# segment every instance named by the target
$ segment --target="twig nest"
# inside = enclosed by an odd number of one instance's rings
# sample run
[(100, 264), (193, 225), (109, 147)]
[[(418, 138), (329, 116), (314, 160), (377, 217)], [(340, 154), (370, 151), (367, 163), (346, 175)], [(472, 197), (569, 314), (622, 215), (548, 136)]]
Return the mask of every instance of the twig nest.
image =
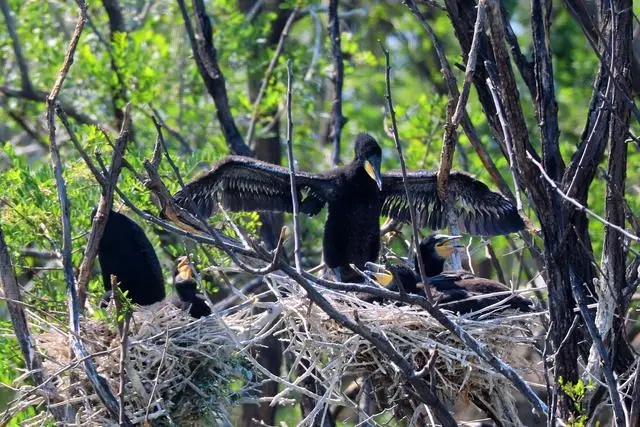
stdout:
[[(125, 373), (121, 376), (121, 338), (116, 326), (102, 320), (82, 319), (81, 337), (87, 349), (91, 353), (98, 372), (106, 381), (117, 399), (121, 380), (124, 376), (124, 406), (126, 414), (133, 423), (174, 423), (178, 425), (230, 425), (227, 411), (231, 405), (252, 400), (249, 396), (256, 385), (256, 379), (248, 363), (239, 353), (241, 346), (234, 331), (249, 329), (243, 322), (252, 320), (239, 317), (225, 318), (210, 316), (196, 320), (170, 304), (157, 304), (147, 307), (142, 307), (134, 313), (129, 326), (127, 354), (122, 365)], [(43, 354), (46, 377), (53, 376), (61, 401), (74, 411), (77, 425), (117, 425), (117, 418), (112, 417), (94, 391), (81, 365), (72, 361), (69, 356), (69, 344), (66, 326), (53, 324), (34, 315), (30, 318), (38, 349)], [(23, 387), (21, 395), (15, 402), (12, 413), (31, 405), (44, 403), (43, 397), (31, 392), (31, 388)], [(51, 415), (45, 411), (38, 411), (38, 415), (27, 421), (27, 425), (40, 424)]]
[[(413, 363), (415, 371), (422, 371), (425, 379), (430, 380), (439, 398), (452, 409), (457, 399), (469, 400), (486, 411), (490, 411), (507, 425), (521, 425), (514, 403), (514, 388), (508, 380), (496, 372), (425, 311), (419, 307), (387, 302), (382, 304), (364, 302), (354, 294), (323, 290), (323, 295), (339, 313), (384, 336), (400, 354)], [(286, 279), (279, 278), (272, 281), (272, 288), (279, 296), (278, 301), (282, 307), (282, 321), (278, 334), (288, 345), (288, 350), (297, 356), (296, 361), (307, 372), (310, 365), (326, 390), (323, 396), (315, 396), (319, 402), (343, 405), (358, 412), (358, 403), (344, 392), (351, 381), (366, 378), (371, 381), (378, 412), (389, 410), (409, 420), (418, 409), (405, 389), (406, 379), (403, 373), (373, 344), (333, 320), (317, 306), (310, 303), (298, 285)], [(539, 313), (503, 312), (485, 320), (476, 320), (451, 314), (456, 322), (477, 340), (487, 346), (490, 351), (524, 375), (534, 371), (534, 365), (522, 356), (533, 344), (531, 329), (537, 325)], [(284, 399), (290, 392), (299, 391), (293, 382), (289, 382), (279, 396)]]

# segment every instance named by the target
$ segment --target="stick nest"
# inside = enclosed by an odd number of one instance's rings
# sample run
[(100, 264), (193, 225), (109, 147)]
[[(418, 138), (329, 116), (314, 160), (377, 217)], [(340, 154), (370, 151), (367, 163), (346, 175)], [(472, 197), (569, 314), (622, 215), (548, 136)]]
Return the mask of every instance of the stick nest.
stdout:
[[(298, 376), (276, 397), (283, 398), (293, 391), (305, 393), (298, 385), (304, 377), (315, 376), (325, 388), (324, 395), (315, 396), (319, 403), (315, 411), (321, 411), (321, 404), (337, 404), (349, 407), (357, 413), (358, 405), (353, 396), (348, 396), (344, 391), (352, 381), (370, 380), (377, 408), (379, 412), (389, 411), (407, 420), (423, 409), (414, 404), (405, 386), (406, 379), (401, 371), (370, 342), (334, 321), (316, 305), (311, 305), (301, 288), (285, 279), (279, 278), (271, 284), (282, 310), (282, 320), (278, 334), (288, 345), (288, 350), (296, 356)], [(354, 294), (324, 290), (323, 295), (340, 313), (387, 338), (396, 351), (412, 362), (416, 371), (425, 370), (425, 379), (430, 380), (442, 402), (452, 408), (458, 398), (492, 412), (507, 425), (521, 425), (514, 403), (514, 388), (508, 380), (498, 373), (421, 308), (392, 302), (367, 303)], [(452, 314), (453, 319), (477, 340), (486, 345), (492, 353), (517, 370), (522, 375), (532, 373), (534, 366), (523, 357), (524, 351), (533, 345), (531, 327), (538, 324), (539, 313), (503, 312), (492, 314), (487, 320), (476, 320)]]
[[(196, 320), (170, 304), (158, 304), (148, 307), (143, 307), (134, 313), (129, 326), (127, 356), (124, 360), (124, 406), (127, 417), (135, 424), (141, 423), (189, 425), (216, 425), (229, 423), (227, 410), (232, 405), (250, 401), (256, 385), (256, 379), (248, 362), (239, 354), (241, 333), (245, 333), (256, 319), (238, 316), (223, 318), (215, 315)], [(36, 332), (35, 337), (38, 349), (43, 354), (46, 377), (53, 376), (60, 404), (72, 408), (78, 425), (117, 425), (118, 419), (113, 417), (101, 402), (89, 381), (81, 364), (71, 361), (69, 354), (69, 337), (65, 328), (32, 315), (30, 321)], [(121, 380), (121, 338), (116, 326), (102, 320), (82, 319), (81, 324), (81, 337), (88, 352), (92, 354), (97, 371), (117, 398)], [(33, 392), (33, 387), (22, 386), (11, 412), (46, 403), (41, 394)], [(26, 425), (40, 424), (51, 416), (47, 411), (38, 411), (38, 415), (27, 421)]]

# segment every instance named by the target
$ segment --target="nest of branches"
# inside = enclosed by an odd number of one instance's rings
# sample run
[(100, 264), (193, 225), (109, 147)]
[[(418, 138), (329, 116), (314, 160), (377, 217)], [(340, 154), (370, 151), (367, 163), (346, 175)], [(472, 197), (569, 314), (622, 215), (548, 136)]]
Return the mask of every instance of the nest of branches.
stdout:
[[(287, 279), (278, 278), (271, 283), (283, 311), (278, 335), (289, 344), (287, 350), (296, 355), (297, 368), (291, 370), (298, 373), (298, 378), (288, 383), (280, 398), (291, 392), (309, 393), (298, 387), (304, 377), (312, 377), (323, 386), (324, 395), (315, 395), (317, 412), (327, 405), (345, 406), (356, 412), (360, 411), (355, 393), (348, 393), (355, 383), (362, 384), (366, 379), (371, 385), (377, 413), (391, 411), (394, 416), (409, 420), (423, 410), (412, 399), (405, 386), (407, 382), (403, 374), (375, 345), (336, 322), (316, 305), (310, 303), (303, 290)], [(413, 363), (414, 369), (430, 380), (432, 388), (443, 403), (452, 409), (457, 400), (470, 401), (496, 419), (502, 420), (505, 425), (522, 425), (514, 404), (515, 389), (507, 379), (498, 373), (420, 307), (391, 302), (369, 303), (352, 294), (327, 290), (322, 293), (339, 313), (384, 336), (398, 352)], [(461, 326), (495, 355), (510, 365), (522, 375), (534, 373), (536, 367), (522, 356), (531, 347), (534, 341), (532, 331), (539, 325), (539, 313), (518, 313), (511, 310), (491, 313), (483, 320), (449, 314)]]
[[(115, 322), (83, 318), (81, 325), (81, 338), (95, 365), (99, 375), (105, 379), (115, 396), (122, 389), (121, 404), (128, 419), (135, 424), (149, 422), (153, 424), (202, 425), (229, 424), (227, 412), (231, 406), (252, 400), (257, 383), (250, 366), (241, 354), (241, 338), (256, 320), (250, 317), (227, 317), (211, 316), (196, 320), (170, 304), (157, 304), (134, 311), (127, 333), (126, 357), (122, 358), (122, 334)], [(68, 333), (63, 325), (56, 325), (32, 314), (29, 319), (34, 328), (37, 347), (43, 358), (45, 373), (52, 378), (58, 393), (57, 402), (73, 411), (78, 425), (117, 425), (118, 421), (101, 402), (88, 379), (81, 363), (70, 358)], [(14, 414), (20, 410), (44, 404), (44, 397), (30, 386), (23, 385), (10, 412)], [(39, 425), (50, 417), (49, 411), (38, 411), (38, 415), (26, 421), (25, 425)]]

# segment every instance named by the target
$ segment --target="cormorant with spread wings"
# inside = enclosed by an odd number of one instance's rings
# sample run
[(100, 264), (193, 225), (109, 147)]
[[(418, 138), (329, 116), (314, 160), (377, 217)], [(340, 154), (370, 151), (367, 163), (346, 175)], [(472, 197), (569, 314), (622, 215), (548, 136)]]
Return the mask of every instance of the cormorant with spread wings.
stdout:
[[(363, 268), (366, 261), (376, 261), (380, 247), (380, 214), (406, 222), (410, 221), (409, 202), (415, 206), (420, 226), (440, 230), (448, 225), (450, 208), (461, 232), (477, 235), (507, 234), (522, 229), (524, 224), (513, 204), (505, 197), (491, 190), (484, 184), (465, 173), (452, 172), (448, 178), (447, 195), (453, 202), (446, 204), (439, 199), (436, 189), (436, 173), (424, 171), (408, 172), (406, 184), (410, 195), (410, 201), (406, 197), (402, 174), (398, 172), (380, 173), (382, 151), (376, 140), (368, 134), (362, 133), (356, 137), (354, 160), (350, 163), (323, 173), (296, 172), (296, 187), (300, 213), (314, 216), (327, 204), (328, 215), (324, 231), (323, 247), (324, 261), (336, 274), (338, 280), (352, 279), (350, 263)], [(184, 189), (174, 195), (177, 205), (206, 217), (213, 215), (219, 203), (229, 211), (263, 211), (292, 212), (290, 173), (288, 168), (240, 156), (228, 156), (221, 160), (210, 172), (186, 185)]]

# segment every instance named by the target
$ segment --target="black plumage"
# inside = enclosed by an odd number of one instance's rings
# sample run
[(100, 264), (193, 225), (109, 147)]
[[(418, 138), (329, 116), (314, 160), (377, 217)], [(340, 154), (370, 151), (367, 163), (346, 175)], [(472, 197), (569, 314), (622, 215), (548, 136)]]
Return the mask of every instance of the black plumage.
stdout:
[(177, 270), (174, 276), (173, 285), (176, 291), (177, 295), (172, 297), (170, 301), (173, 305), (185, 311), (188, 309), (190, 315), (195, 318), (200, 318), (211, 314), (211, 310), (203, 298), (197, 294), (197, 282), (193, 279), (191, 267), (187, 257), (181, 257), (177, 265)]
[[(146, 236), (143, 229), (128, 217), (117, 212), (111, 211), (108, 216), (104, 232), (98, 247), (98, 256), (106, 295), (103, 299), (110, 299), (112, 290), (111, 283), (111, 275), (116, 276), (119, 283), (119, 288), (123, 293), (128, 291), (128, 297), (133, 303), (141, 305), (148, 305), (164, 300), (165, 292), (162, 270), (153, 246)], [(92, 218), (96, 215), (94, 210)]]
[[(380, 167), (382, 151), (374, 138), (363, 132), (357, 136), (353, 162), (324, 173), (296, 172), (297, 197), (301, 214), (315, 215), (327, 204), (328, 215), (324, 230), (323, 249), (325, 263), (343, 278), (351, 263), (362, 268), (367, 261), (376, 261), (380, 249), (379, 216), (384, 215), (406, 222), (410, 221), (408, 207), (411, 202), (416, 208), (420, 225), (439, 230), (448, 224), (448, 211), (436, 194), (436, 173), (423, 171), (408, 173), (407, 184), (412, 199), (407, 200), (401, 172), (380, 174)], [(287, 168), (239, 156), (229, 156), (220, 161), (209, 173), (190, 183), (173, 197), (179, 206), (208, 217), (214, 213), (219, 202), (230, 211), (269, 211), (292, 212), (290, 172)], [(504, 234), (522, 229), (524, 225), (513, 204), (503, 196), (490, 190), (482, 183), (464, 173), (452, 172), (449, 178), (447, 191), (452, 201), (451, 208), (462, 232), (485, 235)]]

